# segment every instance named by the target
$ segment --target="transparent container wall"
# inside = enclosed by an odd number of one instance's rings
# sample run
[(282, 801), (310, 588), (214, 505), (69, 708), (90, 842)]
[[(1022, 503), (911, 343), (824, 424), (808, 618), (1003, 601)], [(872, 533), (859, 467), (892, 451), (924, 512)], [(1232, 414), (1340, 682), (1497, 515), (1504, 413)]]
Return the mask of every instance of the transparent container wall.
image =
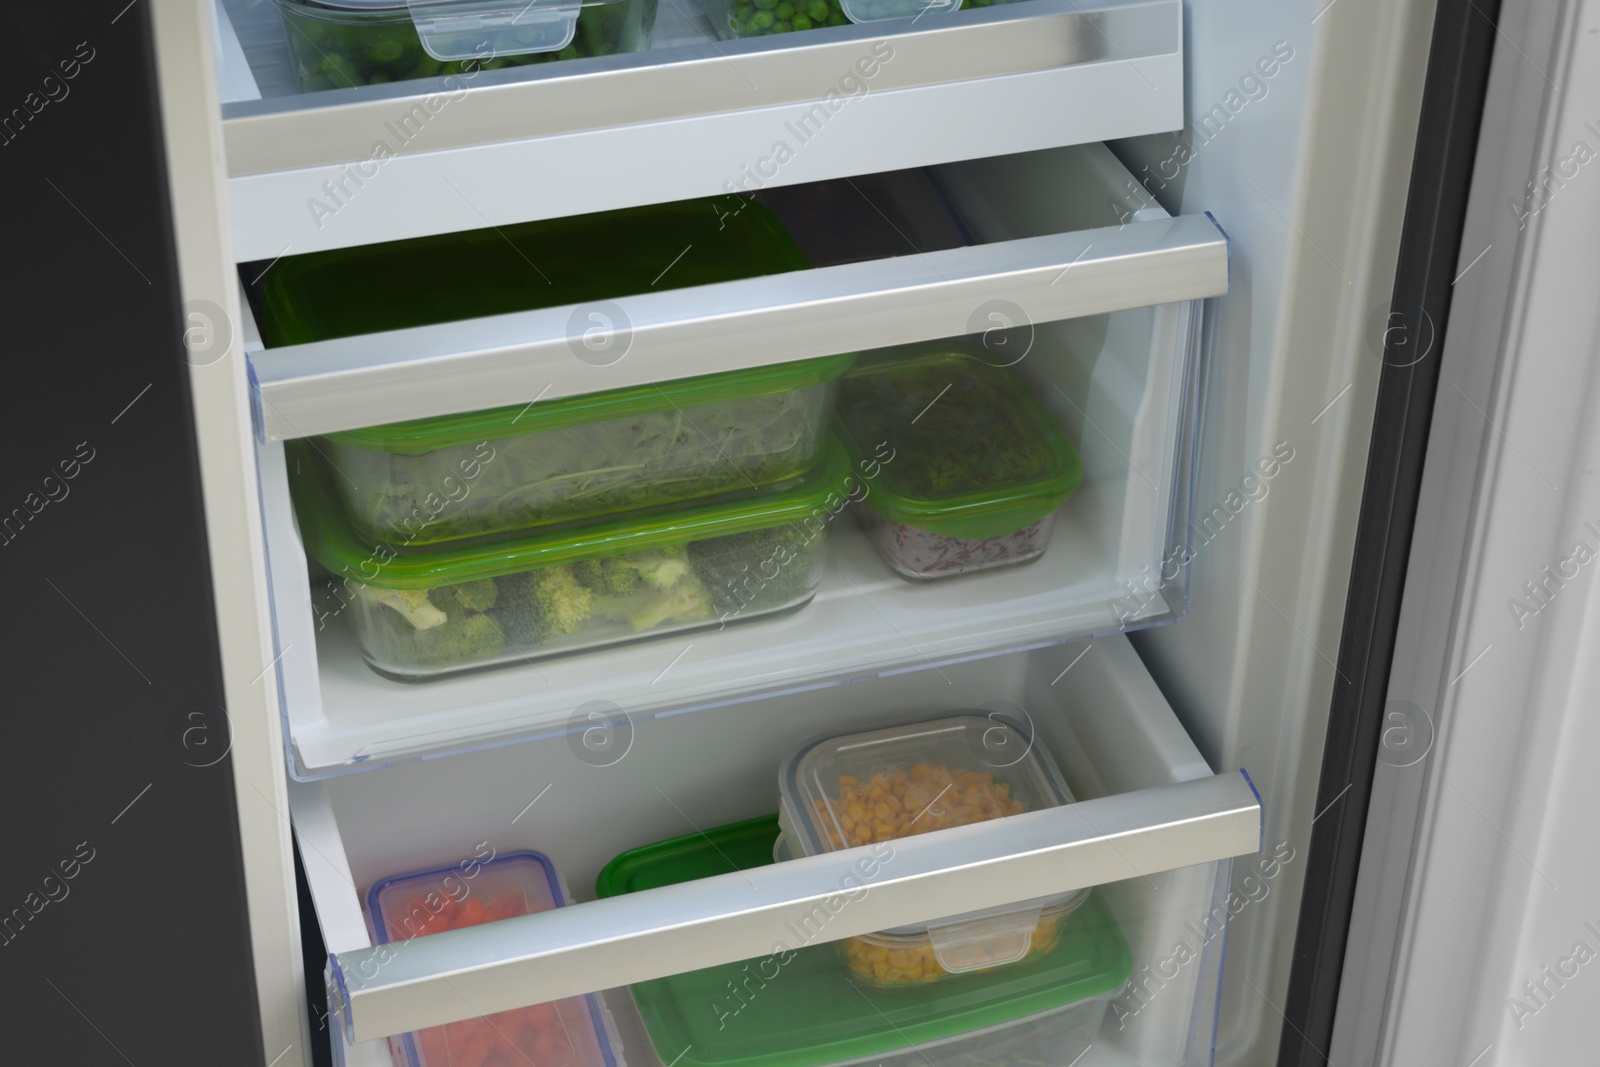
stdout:
[(1098, 632), (1126, 632), (1181, 618), (1186, 610), (1191, 547), (1192, 475), (1198, 437), (1203, 303), (1198, 301), (1126, 310), (1106, 315), (1002, 329), (973, 337), (1027, 380), (1079, 452), (1083, 479), (1071, 498), (1055, 514), (1057, 529), (1046, 536), (1053, 542), (1069, 540), (1110, 572), (1103, 606), (1113, 623)]
[(828, 527), (808, 530), (787, 527), (709, 538), (574, 565), (597, 569), (613, 565), (638, 578), (627, 593), (607, 592), (582, 584), (572, 566), (545, 567), (431, 590), (394, 591), (347, 581), (331, 581), (324, 592), (326, 613), (347, 615), (365, 659), (376, 671), (401, 680), (420, 680), (471, 669), (544, 658), (642, 639), (724, 626), (799, 608), (815, 595), (826, 556)]

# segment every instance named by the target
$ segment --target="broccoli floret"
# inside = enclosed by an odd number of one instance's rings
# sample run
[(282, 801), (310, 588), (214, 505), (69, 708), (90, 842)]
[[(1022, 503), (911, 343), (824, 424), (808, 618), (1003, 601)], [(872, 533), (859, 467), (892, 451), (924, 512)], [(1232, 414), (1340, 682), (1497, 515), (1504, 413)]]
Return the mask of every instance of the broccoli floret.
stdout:
[(667, 546), (610, 558), (618, 567), (632, 570), (646, 583), (658, 590), (667, 590), (672, 588), (691, 570), (687, 545)]
[(363, 640), (375, 662), (381, 666), (402, 670), (417, 667), (451, 667), (491, 659), (501, 651), (503, 640), (499, 629), (488, 615), (460, 612), (438, 625), (423, 629), (416, 629), (394, 611), (372, 612), (365, 622)]
[(436, 588), (432, 593), (448, 608), (464, 608), (468, 610), (482, 612), (494, 607), (497, 597), (497, 587), (493, 579), (477, 579), (468, 582)]
[(610, 596), (627, 596), (638, 588), (642, 580), (638, 570), (624, 562), (620, 557), (609, 557), (601, 559), (592, 559), (580, 561), (570, 565), (577, 580), (598, 594)]
[(430, 666), (450, 666), (490, 659), (501, 651), (503, 640), (501, 632), (492, 619), (485, 615), (473, 613), (462, 613), (453, 617), (443, 625), (417, 634), (411, 658), (418, 663)]
[(593, 612), (593, 592), (578, 581), (569, 566), (557, 565), (499, 578), (500, 593), (494, 613), (510, 642), (517, 646), (536, 645), (553, 638), (574, 634)]
[(447, 621), (448, 615), (430, 601), (428, 590), (394, 590), (356, 584), (357, 595), (368, 602), (391, 608), (417, 630), (426, 630), (441, 626)]
[(713, 604), (711, 596), (699, 579), (692, 575), (686, 579), (677, 581), (671, 589), (653, 595), (639, 608), (628, 616), (628, 622), (636, 632), (652, 628), (670, 622), (686, 622), (702, 620), (713, 615)]
[(717, 613), (726, 617), (746, 611), (780, 607), (807, 596), (813, 589), (813, 563), (817, 549), (822, 543), (815, 532), (797, 523), (693, 542), (688, 548), (694, 570), (708, 589)]

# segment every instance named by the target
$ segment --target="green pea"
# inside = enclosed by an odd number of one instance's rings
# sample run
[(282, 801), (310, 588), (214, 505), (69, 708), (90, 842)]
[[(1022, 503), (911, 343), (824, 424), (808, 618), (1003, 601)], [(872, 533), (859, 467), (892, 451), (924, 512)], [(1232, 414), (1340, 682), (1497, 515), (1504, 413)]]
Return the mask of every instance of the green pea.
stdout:
[[(758, 31), (769, 32), (776, 21), (774, 16), (770, 10), (759, 10), (752, 18), (752, 24)], [(761, 0), (757, 0), (758, 5)]]
[(362, 84), (365, 80), (351, 61), (341, 53), (333, 53), (324, 58), (320, 66), (321, 71), (338, 87), (346, 87)]
[(786, 21), (792, 19), (795, 13), (795, 9), (792, 3), (787, 0), (780, 0), (774, 11), (775, 17), (781, 21)]
[(787, 21), (780, 20), (775, 22), (771, 32), (776, 33), (783, 33), (790, 32), (792, 28), (791, 24)]
[(814, 0), (807, 6), (807, 14), (811, 21), (818, 24), (825, 23), (829, 15), (829, 7), (826, 0)]
[(557, 59), (564, 60), (579, 58), (579, 51), (575, 45), (570, 44), (556, 53)]
[(830, 13), (827, 22), (827, 26), (838, 26), (847, 24), (848, 20), (842, 11), (835, 11)]
[(376, 64), (387, 64), (399, 59), (404, 51), (404, 43), (392, 35), (377, 41), (370, 50), (370, 59)]
[(417, 64), (403, 76), (407, 79), (433, 77), (443, 72), (444, 64), (423, 53)]
[(813, 28), (813, 23), (811, 19), (803, 14), (796, 14), (791, 21), (794, 31), (801, 31), (808, 30)]

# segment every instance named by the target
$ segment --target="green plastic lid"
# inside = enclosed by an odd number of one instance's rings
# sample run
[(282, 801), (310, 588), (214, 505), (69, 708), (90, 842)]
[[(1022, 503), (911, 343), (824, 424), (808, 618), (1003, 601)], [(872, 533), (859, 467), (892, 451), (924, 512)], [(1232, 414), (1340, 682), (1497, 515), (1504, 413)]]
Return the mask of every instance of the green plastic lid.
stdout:
[(283, 257), (264, 272), (258, 284), (261, 336), (269, 348), (549, 307), (590, 302), (809, 268), (805, 255), (771, 212), (753, 201), (730, 213), (723, 197), (661, 204)]
[(536, 568), (756, 530), (811, 519), (825, 523), (840, 504), (850, 470), (848, 459), (836, 441), (831, 441), (821, 463), (808, 474), (743, 496), (704, 505), (540, 529), (534, 532), (407, 547), (366, 542), (354, 531), (330, 481), (332, 476), (304, 441), (288, 444), (294, 506), (307, 553), (328, 571), (384, 589), (423, 589), (522, 572)]
[[(893, 990), (868, 989), (851, 981), (832, 944), (775, 946), (773, 955), (636, 984), (631, 988), (650, 1038), (664, 1061), (678, 1055), (685, 1067), (811, 1067), (868, 1058), (912, 1046), (923, 1046), (1115, 991), (1128, 977), (1133, 962), (1127, 944), (1097, 891), (1063, 922), (1059, 944), (1036, 958), (955, 980)], [(597, 878), (597, 896), (607, 897), (770, 864), (778, 829), (777, 816), (766, 816), (627, 851), (609, 862)]]
[(951, 537), (980, 538), (1005, 535), (1038, 522), (1066, 501), (1079, 484), (1082, 466), (1078, 453), (1015, 371), (987, 363), (978, 347), (943, 341), (894, 349), (862, 359), (842, 378), (835, 425), (846, 448), (857, 461), (882, 467), (867, 503), (886, 519)]
[(565, 398), (395, 423), (324, 435), (328, 439), (366, 451), (396, 454), (421, 454), (442, 448), (516, 436), (647, 413), (802, 389), (835, 379), (853, 365), (855, 354), (843, 354), (802, 361), (776, 364)]

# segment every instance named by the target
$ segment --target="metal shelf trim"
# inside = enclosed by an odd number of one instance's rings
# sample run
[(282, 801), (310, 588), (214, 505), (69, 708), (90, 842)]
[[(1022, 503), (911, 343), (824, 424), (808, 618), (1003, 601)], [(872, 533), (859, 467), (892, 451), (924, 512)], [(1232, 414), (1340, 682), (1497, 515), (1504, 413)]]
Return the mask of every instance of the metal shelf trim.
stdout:
[[(871, 61), (870, 90), (878, 92), (1111, 61), (1128, 62), (1176, 53), (1180, 48), (1181, 0), (1098, 0), (1090, 5), (1063, 0), (1037, 0), (935, 19), (837, 28), (816, 33), (803, 41), (772, 37), (703, 44), (479, 74), (468, 82), (439, 78), (226, 104), (223, 127), (231, 178), (368, 159), (375, 139), (393, 140), (392, 124), (420, 107), (427, 134), (392, 146), (397, 156), (825, 99), (863, 61)], [(428, 120), (447, 111), (448, 121), (435, 124)]]
[[(1255, 852), (1261, 847), (1261, 802), (1243, 771), (1103, 798), (895, 841), (889, 858), (867, 846), (570, 907), (332, 956), (333, 997), (348, 1040), (358, 1042), (770, 953), (776, 943), (799, 948), (793, 929), (817, 930), (802, 942), (827, 941)], [(860, 862), (875, 859), (875, 877), (865, 877)]]
[(251, 354), (266, 440), (282, 440), (422, 417), (587, 393), (815, 356), (974, 333), (985, 326), (978, 312), (986, 301), (1003, 299), (1035, 323), (1220, 295), (1228, 290), (1227, 238), (1207, 215), (1193, 215), (846, 265), (623, 298), (610, 302), (629, 323), (624, 355), (607, 366), (579, 359), (572, 323), (586, 323), (590, 305), (567, 306), (272, 349)]

